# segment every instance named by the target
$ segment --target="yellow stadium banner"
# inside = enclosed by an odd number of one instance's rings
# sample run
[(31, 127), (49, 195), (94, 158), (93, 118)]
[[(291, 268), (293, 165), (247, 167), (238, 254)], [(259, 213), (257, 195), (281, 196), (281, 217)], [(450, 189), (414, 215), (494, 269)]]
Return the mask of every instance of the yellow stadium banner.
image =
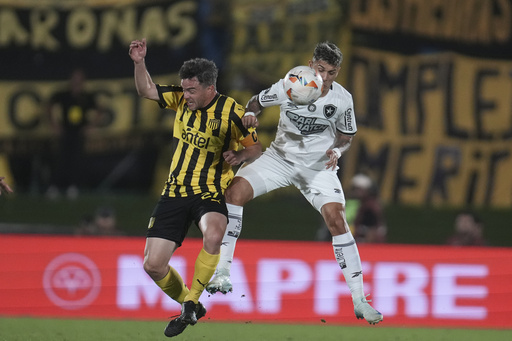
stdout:
[(339, 45), (346, 57), (350, 46), (347, 11), (343, 3), (335, 0), (317, 1), (269, 0), (259, 1), (234, 1), (231, 10), (233, 29), (233, 40), (231, 45), (230, 62), (230, 76), (236, 79), (244, 78), (244, 85), (254, 91), (263, 89), (285, 75), (294, 66), (307, 64), (317, 43), (328, 40)]
[(408, 56), (371, 49), (353, 47), (348, 86), (353, 94), (358, 125), (358, 132), (343, 165), (343, 179), (349, 184), (350, 177), (358, 171), (367, 171), (379, 181), (382, 199), (387, 202), (455, 207), (464, 205), (506, 207), (512, 206), (512, 61), (505, 61), (473, 58), (451, 53), (437, 53)]
[[(97, 129), (97, 134), (109, 134), (128, 133), (134, 130), (151, 130), (172, 129), (173, 113), (168, 110), (163, 110), (154, 102), (141, 99), (136, 92), (133, 78), (93, 80), (86, 81), (86, 90), (94, 95), (99, 104), (105, 108), (108, 116), (108, 123), (104, 126)], [(6, 114), (0, 116), (0, 140), (6, 140), (23, 136), (28, 136), (32, 138), (43, 137), (51, 135), (49, 123), (45, 109), (46, 104), (53, 94), (66, 88), (68, 81), (0, 81), (0, 111)], [(154, 76), (154, 82), (164, 84), (180, 84), (177, 74)], [(5, 147), (0, 149), (6, 151)]]
[(480, 49), (488, 49), (493, 45), (511, 54), (510, 43), (512, 39), (512, 2), (508, 0), (457, 0), (443, 1), (421, 0), (379, 1), (357, 0), (350, 0), (350, 18), (352, 27), (357, 30), (377, 32), (381, 35), (390, 34), (400, 39), (400, 35), (414, 36), (416, 40), (427, 39), (432, 39), (437, 42), (448, 41), (455, 43), (464, 43), (473, 48), (481, 44)]
[[(87, 136), (85, 143), (86, 170), (83, 182), (89, 188), (138, 188), (147, 189), (154, 186), (160, 193), (161, 183), (168, 173), (168, 154), (170, 150), (174, 112), (170, 110), (163, 110), (155, 102), (142, 99), (136, 93), (133, 78), (92, 80), (86, 82), (86, 89), (90, 91), (101, 105), (107, 118), (103, 125), (95, 127)], [(45, 107), (51, 95), (65, 87), (67, 81), (13, 81), (0, 83), (0, 112), (5, 112), (0, 117), (0, 173), (9, 178), (11, 184), (17, 187), (19, 192), (33, 188), (39, 191), (45, 191), (48, 184), (48, 171), (53, 169), (54, 160), (58, 147), (59, 139), (52, 131)], [(179, 84), (176, 73), (153, 77), (154, 81), (163, 84)], [(159, 183), (153, 183), (153, 175), (158, 176), (155, 180)], [(130, 181), (137, 177), (139, 181)]]
[(0, 53), (2, 53), (2, 67), (1, 78), (15, 80), (52, 80), (66, 78), (75, 66), (81, 66), (90, 78), (106, 78), (123, 77), (130, 73), (131, 62), (126, 57), (129, 45), (132, 40), (146, 38), (151, 57), (150, 65), (153, 74), (163, 74), (177, 71), (183, 61), (207, 53), (203, 47), (200, 32), (211, 28), (206, 24), (202, 24), (205, 15), (200, 15), (198, 1), (159, 0), (147, 1), (50, 1), (25, 1), (7, 6), (0, 6)]
[(27, 7), (27, 8), (39, 6), (57, 6), (63, 8), (75, 7), (80, 6), (110, 6), (115, 5), (120, 6), (143, 2), (140, 0), (76, 0), (72, 1), (52, 0), (0, 0), (0, 5), (4, 5), (14, 7)]

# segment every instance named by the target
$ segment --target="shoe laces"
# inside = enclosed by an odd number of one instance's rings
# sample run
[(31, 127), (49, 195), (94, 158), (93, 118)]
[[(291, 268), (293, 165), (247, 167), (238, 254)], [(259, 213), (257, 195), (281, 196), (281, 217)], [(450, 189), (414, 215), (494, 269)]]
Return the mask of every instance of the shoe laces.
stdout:
[(369, 303), (373, 301), (371, 299), (367, 299), (368, 296), (370, 296), (370, 294), (369, 294), (365, 295), (365, 296), (361, 298), (361, 302), (364, 303)]
[(172, 320), (176, 319), (181, 316), (181, 312), (180, 314), (173, 315), (169, 317), (167, 318), (171, 320)]
[(229, 277), (230, 275), (230, 271), (226, 269), (222, 268), (218, 269), (217, 268), (215, 275), (220, 275)]

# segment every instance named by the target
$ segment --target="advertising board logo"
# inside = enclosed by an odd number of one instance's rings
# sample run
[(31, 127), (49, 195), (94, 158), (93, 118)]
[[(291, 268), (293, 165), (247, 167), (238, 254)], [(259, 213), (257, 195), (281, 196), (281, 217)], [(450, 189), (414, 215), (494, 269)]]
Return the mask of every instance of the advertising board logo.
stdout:
[(71, 310), (76, 310), (84, 308), (91, 304), (97, 297), (100, 291), (101, 285), (101, 275), (95, 263), (90, 259), (82, 254), (74, 253), (66, 253), (58, 256), (51, 261), (45, 269), (43, 276), (43, 287), (48, 298), (56, 305), (64, 309)]

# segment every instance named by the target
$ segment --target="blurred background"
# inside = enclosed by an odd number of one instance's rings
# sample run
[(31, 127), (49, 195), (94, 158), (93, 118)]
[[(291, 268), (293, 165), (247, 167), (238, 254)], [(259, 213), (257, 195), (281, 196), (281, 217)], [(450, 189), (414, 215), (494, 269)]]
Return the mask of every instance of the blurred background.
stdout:
[[(16, 192), (0, 196), (0, 233), (47, 233), (145, 236), (147, 223), (168, 174), (174, 113), (137, 96), (133, 80), (133, 65), (127, 53), (130, 41), (146, 37), (148, 44), (147, 67), (157, 84), (179, 84), (177, 72), (185, 60), (200, 56), (216, 61), (220, 71), (218, 90), (245, 104), (249, 98), (284, 76), (291, 67), (308, 63), (316, 43), (327, 40), (337, 44), (345, 55), (338, 81), (353, 95), (358, 129), (352, 148), (341, 158), (339, 174), (348, 200), (347, 205), (351, 226), (359, 242), (512, 246), (509, 229), (512, 218), (512, 1), (506, 0), (431, 1), (311, 0), (200, 0), (194, 1), (112, 0), (0, 0), (0, 173)], [(321, 217), (292, 187), (256, 199), (246, 206), (243, 239), (270, 239), (326, 240)], [(263, 111), (258, 132), (265, 147), (274, 137), (279, 115), (277, 107)], [(195, 228), (189, 234), (200, 236)]]

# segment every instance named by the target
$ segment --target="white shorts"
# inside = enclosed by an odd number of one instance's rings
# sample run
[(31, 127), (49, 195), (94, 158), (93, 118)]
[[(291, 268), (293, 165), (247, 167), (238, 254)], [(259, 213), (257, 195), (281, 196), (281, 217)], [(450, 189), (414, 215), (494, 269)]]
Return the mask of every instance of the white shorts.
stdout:
[(345, 198), (342, 186), (336, 171), (328, 170), (314, 170), (288, 162), (279, 157), (275, 152), (267, 149), (260, 157), (253, 162), (248, 164), (244, 164), (238, 171), (236, 176), (242, 177), (248, 181), (254, 190), (254, 198), (278, 188), (286, 187), (292, 185), (298, 188), (311, 205), (321, 213), (321, 209), (324, 204), (333, 202), (345, 205)]

